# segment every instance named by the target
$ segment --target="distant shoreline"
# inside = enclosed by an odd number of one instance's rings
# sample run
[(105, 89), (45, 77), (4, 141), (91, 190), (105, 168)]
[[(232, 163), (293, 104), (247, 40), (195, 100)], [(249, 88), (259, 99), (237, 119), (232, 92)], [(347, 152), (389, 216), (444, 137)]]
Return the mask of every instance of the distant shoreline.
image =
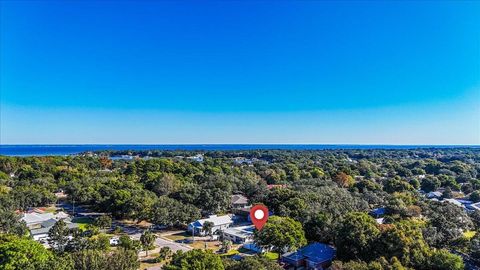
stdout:
[(374, 144), (370, 145), (364, 144), (157, 144), (80, 144), (50, 144), (14, 145), (1, 144), (0, 147), (0, 155), (9, 156), (53, 156), (58, 155), (62, 156), (71, 155), (91, 151), (124, 151), (128, 150), (137, 151), (146, 151), (150, 150), (167, 151), (220, 151), (265, 150), (365, 150), (371, 150), (375, 149), (392, 150), (427, 149), (452, 149), (457, 148), (480, 149), (480, 145), (390, 145)]

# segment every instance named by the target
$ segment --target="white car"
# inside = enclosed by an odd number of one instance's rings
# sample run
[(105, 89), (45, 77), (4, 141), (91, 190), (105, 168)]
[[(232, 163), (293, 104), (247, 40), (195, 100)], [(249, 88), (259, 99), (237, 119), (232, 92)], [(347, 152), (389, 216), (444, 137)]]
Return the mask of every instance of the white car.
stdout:
[(119, 237), (112, 237), (110, 240), (110, 244), (111, 246), (115, 246), (119, 244)]

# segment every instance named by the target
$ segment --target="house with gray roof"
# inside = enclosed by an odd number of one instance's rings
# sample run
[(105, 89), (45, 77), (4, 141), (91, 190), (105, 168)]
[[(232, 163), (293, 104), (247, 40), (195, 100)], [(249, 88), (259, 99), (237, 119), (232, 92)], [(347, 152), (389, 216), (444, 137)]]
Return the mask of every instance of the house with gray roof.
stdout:
[(240, 194), (236, 194), (231, 196), (231, 205), (232, 209), (244, 208), (248, 206), (249, 205), (248, 200), (249, 199)]
[(212, 233), (214, 234), (218, 231), (220, 230), (222, 231), (226, 229), (232, 225), (233, 223), (232, 217), (229, 215), (220, 216), (214, 215), (209, 216), (209, 218), (203, 219), (201, 219), (193, 222), (188, 225), (188, 231), (194, 234), (194, 235), (203, 236), (205, 235), (205, 232), (203, 232), (203, 226), (205, 222), (209, 222), (213, 223)]

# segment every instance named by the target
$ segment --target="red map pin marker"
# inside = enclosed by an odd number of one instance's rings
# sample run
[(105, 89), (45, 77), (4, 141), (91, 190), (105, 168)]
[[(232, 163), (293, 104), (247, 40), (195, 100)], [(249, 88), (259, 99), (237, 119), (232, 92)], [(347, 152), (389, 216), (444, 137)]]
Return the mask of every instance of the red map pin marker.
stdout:
[(252, 221), (252, 222), (259, 231), (261, 230), (268, 219), (268, 214), (269, 216), (268, 210), (266, 206), (262, 204), (257, 204), (252, 207), (250, 213), (250, 217)]

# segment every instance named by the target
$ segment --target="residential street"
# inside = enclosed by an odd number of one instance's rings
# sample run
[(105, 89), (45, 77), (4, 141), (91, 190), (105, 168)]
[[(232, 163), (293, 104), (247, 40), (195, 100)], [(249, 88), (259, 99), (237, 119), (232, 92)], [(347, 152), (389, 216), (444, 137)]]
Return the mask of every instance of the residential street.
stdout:
[[(163, 247), (168, 247), (174, 252), (179, 251), (177, 250), (187, 251), (192, 249), (191, 247), (178, 243), (172, 241), (161, 237), (160, 236), (155, 240), (155, 244), (156, 248), (153, 250), (149, 251), (149, 253), (153, 253)], [(141, 233), (136, 233), (129, 236), (133, 239), (139, 240), (141, 235)], [(140, 256), (144, 256), (144, 252), (140, 252)]]

